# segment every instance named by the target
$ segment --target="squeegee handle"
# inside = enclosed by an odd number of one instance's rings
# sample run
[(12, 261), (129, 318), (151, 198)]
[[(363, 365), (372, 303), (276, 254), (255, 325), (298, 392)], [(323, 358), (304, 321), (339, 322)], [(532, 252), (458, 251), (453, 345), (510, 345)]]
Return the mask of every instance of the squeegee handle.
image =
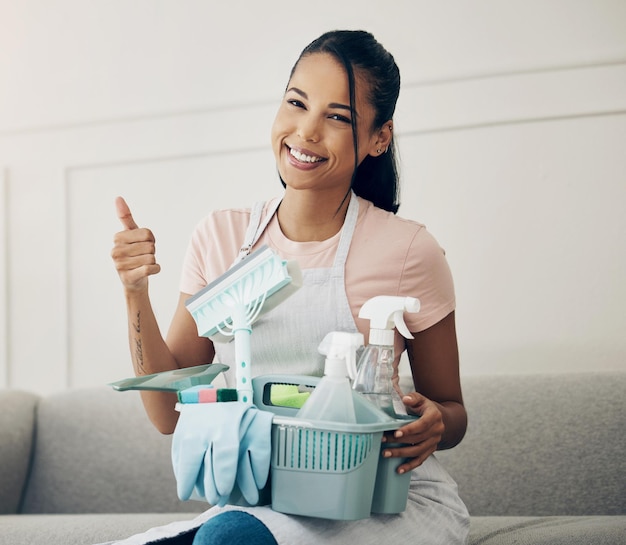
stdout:
[(236, 370), (235, 374), (236, 380), (236, 387), (238, 394), (238, 401), (245, 403), (252, 404), (253, 398), (253, 394), (251, 368), (251, 355), (250, 344), (251, 330), (248, 326), (247, 328), (240, 328), (234, 331), (235, 353), (235, 359)]

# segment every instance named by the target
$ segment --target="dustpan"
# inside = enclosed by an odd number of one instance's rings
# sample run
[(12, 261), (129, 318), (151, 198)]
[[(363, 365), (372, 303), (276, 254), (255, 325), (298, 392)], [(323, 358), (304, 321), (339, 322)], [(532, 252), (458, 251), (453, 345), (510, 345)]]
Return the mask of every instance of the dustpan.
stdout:
[(114, 389), (118, 391), (138, 390), (159, 391), (171, 392), (175, 393), (199, 385), (209, 385), (220, 373), (230, 369), (227, 365), (216, 363), (214, 364), (208, 364), (166, 371), (147, 375), (123, 379), (109, 384)]

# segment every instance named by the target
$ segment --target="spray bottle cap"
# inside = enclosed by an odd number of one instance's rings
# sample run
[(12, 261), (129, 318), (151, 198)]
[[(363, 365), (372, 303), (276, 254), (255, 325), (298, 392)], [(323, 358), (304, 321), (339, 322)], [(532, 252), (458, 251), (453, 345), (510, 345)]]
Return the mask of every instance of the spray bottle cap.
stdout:
[(412, 339), (413, 337), (405, 323), (403, 317), (404, 311), (415, 313), (419, 311), (420, 307), (420, 303), (418, 299), (412, 297), (392, 296), (377, 296), (366, 301), (360, 310), (359, 317), (370, 319), (370, 334), (369, 343), (374, 345), (385, 346), (392, 346), (394, 343), (394, 326), (405, 338)]
[(360, 333), (339, 332), (335, 331), (327, 334), (319, 345), (318, 349), (321, 354), (326, 355), (324, 375), (328, 376), (354, 379), (356, 376), (356, 349), (364, 345), (364, 336)]

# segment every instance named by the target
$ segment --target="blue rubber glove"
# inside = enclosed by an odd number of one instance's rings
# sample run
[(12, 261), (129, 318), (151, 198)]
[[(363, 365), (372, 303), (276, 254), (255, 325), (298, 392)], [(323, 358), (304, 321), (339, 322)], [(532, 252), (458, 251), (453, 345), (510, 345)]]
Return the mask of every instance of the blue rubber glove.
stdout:
[(205, 497), (210, 504), (224, 506), (227, 502), (235, 483), (239, 454), (241, 421), (248, 410), (256, 407), (238, 402), (218, 403), (181, 404), (179, 419), (173, 436), (172, 447), (172, 461), (177, 484), (177, 492), (180, 500), (190, 499), (195, 486), (197, 492), (201, 497)]
[(271, 455), (271, 429), (273, 414), (266, 411), (262, 411), (252, 407), (242, 419), (240, 439), (239, 460), (236, 477), (237, 484), (245, 500), (251, 505), (256, 505), (259, 501), (259, 491), (266, 485), (269, 474)]

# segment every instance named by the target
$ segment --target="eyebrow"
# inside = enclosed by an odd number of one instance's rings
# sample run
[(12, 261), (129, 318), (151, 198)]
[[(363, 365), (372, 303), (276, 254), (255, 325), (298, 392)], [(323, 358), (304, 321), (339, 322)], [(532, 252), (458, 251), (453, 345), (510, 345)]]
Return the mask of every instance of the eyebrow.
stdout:
[[(339, 103), (329, 103), (327, 107), (346, 110), (352, 112), (352, 108), (348, 105), (343, 104)], [(305, 92), (300, 89), (296, 87), (292, 87), (288, 89), (287, 88), (287, 92), (292, 91), (296, 93), (304, 98), (308, 100), (308, 96)]]

